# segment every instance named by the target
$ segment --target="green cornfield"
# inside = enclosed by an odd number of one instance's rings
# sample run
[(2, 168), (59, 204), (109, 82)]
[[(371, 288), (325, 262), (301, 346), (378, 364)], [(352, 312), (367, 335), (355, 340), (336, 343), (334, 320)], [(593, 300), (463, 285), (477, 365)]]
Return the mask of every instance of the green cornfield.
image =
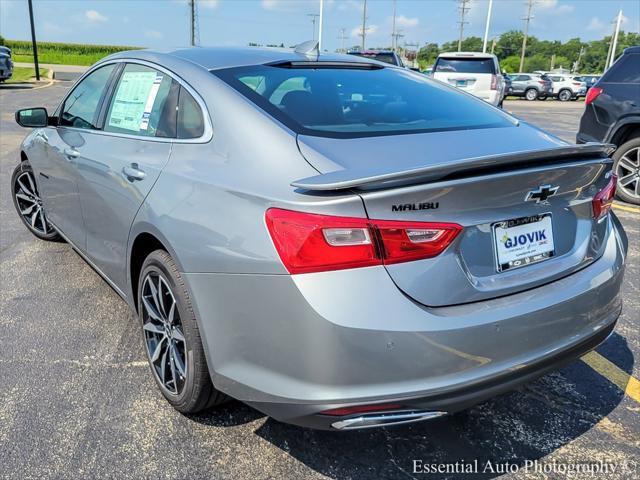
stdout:
[[(116, 52), (127, 50), (139, 49), (140, 47), (105, 45), (77, 44), (46, 42), (38, 42), (38, 59), (40, 63), (60, 64), (71, 65), (82, 65), (86, 66), (91, 65), (106, 56)], [(13, 62), (33, 62), (33, 56), (32, 45), (30, 41), (6, 40), (6, 46), (12, 50)]]

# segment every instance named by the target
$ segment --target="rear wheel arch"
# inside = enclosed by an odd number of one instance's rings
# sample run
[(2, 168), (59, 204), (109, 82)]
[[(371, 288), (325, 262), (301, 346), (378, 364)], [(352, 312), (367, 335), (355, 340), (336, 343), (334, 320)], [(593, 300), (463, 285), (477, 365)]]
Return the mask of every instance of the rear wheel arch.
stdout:
[(640, 137), (640, 117), (631, 122), (623, 124), (616, 129), (611, 137), (610, 142), (618, 146), (623, 144), (630, 140)]
[(154, 235), (148, 232), (140, 232), (135, 238), (131, 247), (129, 259), (129, 275), (132, 294), (132, 303), (138, 313), (138, 282), (142, 267), (145, 260), (149, 254), (156, 250), (162, 250), (166, 251), (171, 255), (170, 251), (160, 239)]

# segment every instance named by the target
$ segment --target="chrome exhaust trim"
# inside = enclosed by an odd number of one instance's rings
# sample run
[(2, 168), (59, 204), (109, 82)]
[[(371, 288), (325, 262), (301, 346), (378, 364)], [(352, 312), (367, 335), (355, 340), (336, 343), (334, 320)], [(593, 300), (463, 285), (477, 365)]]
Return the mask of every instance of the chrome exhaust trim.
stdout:
[(338, 421), (333, 423), (332, 427), (339, 430), (344, 430), (370, 428), (410, 423), (437, 418), (448, 414), (447, 412), (437, 411), (417, 411), (413, 410), (409, 411), (400, 411), (385, 413), (377, 413), (367, 414)]

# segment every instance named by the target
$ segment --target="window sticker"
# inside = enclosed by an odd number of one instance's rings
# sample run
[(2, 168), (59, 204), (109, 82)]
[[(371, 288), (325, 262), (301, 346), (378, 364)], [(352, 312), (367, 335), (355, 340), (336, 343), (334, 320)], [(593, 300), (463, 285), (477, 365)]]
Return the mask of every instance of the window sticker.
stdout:
[(124, 72), (122, 78), (118, 87), (109, 119), (109, 126), (132, 131), (137, 132), (142, 130), (147, 131), (149, 124), (149, 117), (158, 92), (159, 86), (164, 76), (153, 72)]

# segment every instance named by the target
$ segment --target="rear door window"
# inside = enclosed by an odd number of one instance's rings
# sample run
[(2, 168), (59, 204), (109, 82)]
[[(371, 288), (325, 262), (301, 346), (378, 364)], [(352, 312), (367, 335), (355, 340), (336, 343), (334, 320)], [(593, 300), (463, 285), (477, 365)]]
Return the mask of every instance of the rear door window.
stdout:
[(178, 118), (177, 137), (180, 139), (192, 139), (201, 137), (204, 133), (204, 120), (202, 110), (191, 94), (183, 87), (180, 90), (178, 110)]
[(496, 74), (493, 58), (438, 58), (435, 69), (436, 72), (463, 73), (475, 73)]
[(104, 130), (110, 132), (128, 134), (149, 137), (175, 138), (176, 132), (178, 95), (180, 88), (178, 83), (165, 73), (144, 65), (134, 64), (126, 64), (114, 90), (105, 121)]
[(625, 54), (605, 73), (603, 80), (604, 82), (615, 83), (640, 83), (640, 54)]

